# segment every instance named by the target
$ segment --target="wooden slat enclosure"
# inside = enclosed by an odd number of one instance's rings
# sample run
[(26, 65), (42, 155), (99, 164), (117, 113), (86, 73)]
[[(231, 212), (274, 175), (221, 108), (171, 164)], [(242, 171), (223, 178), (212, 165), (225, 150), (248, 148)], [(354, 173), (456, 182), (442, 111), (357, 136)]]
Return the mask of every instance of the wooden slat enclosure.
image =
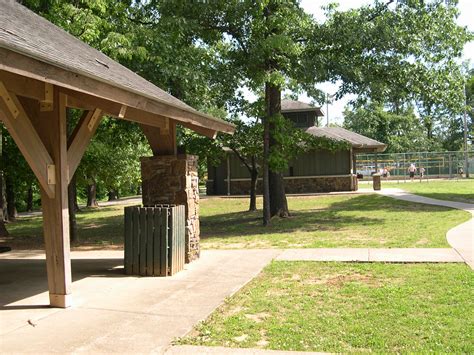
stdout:
[(124, 233), (125, 239), (124, 243), (125, 255), (124, 265), (126, 275), (157, 276), (171, 276), (180, 271), (183, 270), (185, 262), (185, 209), (183, 205), (178, 206), (172, 205), (159, 205), (152, 207), (144, 207), (134, 206), (126, 207), (124, 217)]

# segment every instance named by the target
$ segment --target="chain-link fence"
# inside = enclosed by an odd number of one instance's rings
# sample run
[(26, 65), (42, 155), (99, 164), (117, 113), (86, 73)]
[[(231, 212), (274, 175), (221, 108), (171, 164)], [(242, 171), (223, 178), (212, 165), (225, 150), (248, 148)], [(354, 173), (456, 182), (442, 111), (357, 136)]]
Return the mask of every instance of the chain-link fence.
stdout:
[(416, 168), (416, 176), (420, 178), (420, 172), (422, 172), (423, 178), (464, 178), (468, 170), (470, 177), (474, 176), (474, 151), (467, 152), (468, 160), (468, 167), (466, 168), (465, 152), (453, 151), (451, 152), (420, 152), (398, 153), (376, 154), (357, 154), (356, 159), (356, 173), (360, 176), (369, 176), (376, 172), (384, 175), (384, 177), (391, 179), (406, 179), (409, 174), (409, 167), (413, 164)]

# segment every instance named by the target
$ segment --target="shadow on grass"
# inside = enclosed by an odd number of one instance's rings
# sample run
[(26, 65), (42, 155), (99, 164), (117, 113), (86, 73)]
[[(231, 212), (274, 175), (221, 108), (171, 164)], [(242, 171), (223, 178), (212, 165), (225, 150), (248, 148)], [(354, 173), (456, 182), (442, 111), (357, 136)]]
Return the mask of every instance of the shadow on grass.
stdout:
[[(85, 208), (76, 213), (78, 232), (78, 236), (79, 242), (71, 245), (72, 247), (79, 246), (98, 246), (123, 244), (123, 208), (122, 210), (112, 207), (103, 207), (96, 209)], [(1, 239), (0, 244), (8, 245), (14, 248), (28, 249), (43, 248), (44, 244), (42, 221), (42, 216), (18, 218), (14, 223), (10, 223), (6, 226), (11, 236)]]
[[(261, 235), (277, 233), (284, 233), (320, 231), (337, 231), (357, 226), (373, 226), (385, 223), (386, 219), (383, 215), (387, 213), (408, 212), (416, 213), (427, 212), (445, 211), (444, 207), (417, 204), (393, 199), (388, 197), (377, 195), (360, 195), (326, 205), (322, 208), (318, 203), (318, 199), (314, 198), (314, 208), (297, 209), (299, 207), (292, 209), (290, 204), (291, 217), (283, 219), (274, 219), (269, 227), (262, 227), (261, 211), (250, 212), (243, 211), (200, 217), (201, 231), (201, 238), (206, 239), (252, 235)], [(340, 212), (364, 212), (356, 216), (349, 216)], [(383, 214), (375, 215), (374, 211), (383, 211)]]

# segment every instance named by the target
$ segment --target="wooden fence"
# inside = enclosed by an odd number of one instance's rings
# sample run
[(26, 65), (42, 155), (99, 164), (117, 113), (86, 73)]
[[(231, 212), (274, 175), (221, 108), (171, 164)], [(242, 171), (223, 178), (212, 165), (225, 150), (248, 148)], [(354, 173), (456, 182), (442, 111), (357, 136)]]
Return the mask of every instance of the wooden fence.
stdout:
[(185, 261), (185, 210), (184, 206), (166, 205), (158, 205), (153, 207), (145, 207), (135, 206), (125, 207), (124, 221), (125, 231), (125, 273), (129, 275), (154, 276), (170, 276), (183, 269)]

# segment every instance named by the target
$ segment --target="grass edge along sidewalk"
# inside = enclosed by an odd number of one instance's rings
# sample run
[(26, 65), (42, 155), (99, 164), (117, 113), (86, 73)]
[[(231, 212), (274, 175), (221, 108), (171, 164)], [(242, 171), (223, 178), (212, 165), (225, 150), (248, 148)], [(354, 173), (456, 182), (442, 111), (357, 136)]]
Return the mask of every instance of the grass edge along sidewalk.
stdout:
[(474, 273), (464, 264), (369, 264), (326, 262), (294, 262), (274, 261), (264, 269), (262, 273), (240, 291), (230, 298), (206, 320), (197, 326), (191, 334), (175, 343), (180, 344), (304, 351), (348, 352), (374, 351), (379, 352), (431, 352), (474, 353)]
[(474, 178), (462, 180), (424, 180), (420, 181), (416, 179), (413, 181), (408, 180), (403, 182), (382, 181), (382, 189), (387, 188), (398, 188), (411, 193), (422, 196), (435, 199), (473, 204), (474, 204)]

